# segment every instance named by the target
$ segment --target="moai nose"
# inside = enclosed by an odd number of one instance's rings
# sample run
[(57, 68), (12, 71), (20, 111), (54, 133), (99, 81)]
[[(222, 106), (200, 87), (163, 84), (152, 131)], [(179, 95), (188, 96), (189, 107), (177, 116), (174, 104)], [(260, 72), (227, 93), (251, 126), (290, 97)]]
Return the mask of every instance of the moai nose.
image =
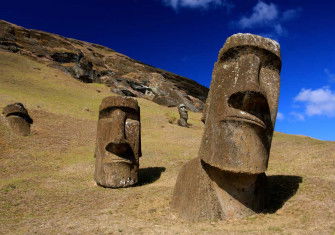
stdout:
[(108, 126), (109, 126), (108, 131), (106, 131), (107, 135), (106, 143), (106, 147), (110, 144), (116, 145), (120, 144), (124, 144), (127, 143), (125, 135), (125, 128), (126, 114), (123, 110), (117, 109), (111, 114), (111, 118), (109, 118), (109, 122)]
[(114, 137), (112, 142), (117, 144), (126, 142), (125, 137), (125, 129), (126, 113), (123, 111), (119, 109), (118, 109), (113, 112), (113, 117), (114, 121), (115, 129)]
[(242, 86), (245, 90), (258, 91), (260, 86), (259, 82), (259, 78), (261, 62), (260, 58), (256, 55), (252, 54), (246, 54), (248, 55), (244, 55), (239, 58), (239, 76), (238, 81)]

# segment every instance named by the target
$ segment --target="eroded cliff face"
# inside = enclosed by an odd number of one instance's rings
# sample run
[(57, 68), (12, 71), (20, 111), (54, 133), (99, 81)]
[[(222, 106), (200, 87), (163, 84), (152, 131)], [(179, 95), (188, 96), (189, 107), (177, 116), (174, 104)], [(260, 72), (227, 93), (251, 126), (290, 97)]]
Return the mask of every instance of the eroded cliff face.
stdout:
[(145, 64), (130, 58), (113, 50), (103, 46), (95, 44), (64, 37), (58, 35), (36, 30), (31, 30), (0, 20), (0, 49), (27, 56), (60, 70), (83, 82), (90, 83), (103, 83), (110, 87), (111, 91), (121, 95), (145, 98), (162, 105), (174, 107), (182, 103), (190, 110), (195, 111), (202, 111), (207, 95), (209, 89), (192, 80)]

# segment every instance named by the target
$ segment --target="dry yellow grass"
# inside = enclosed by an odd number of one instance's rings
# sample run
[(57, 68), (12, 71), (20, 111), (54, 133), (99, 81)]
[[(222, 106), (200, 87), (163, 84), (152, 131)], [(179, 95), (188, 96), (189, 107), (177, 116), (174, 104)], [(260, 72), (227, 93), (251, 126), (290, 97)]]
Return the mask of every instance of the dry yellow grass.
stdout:
[(174, 184), (179, 170), (186, 161), (196, 157), (201, 138), (203, 127), (198, 113), (190, 113), (190, 122), (193, 126), (189, 129), (170, 124), (167, 120), (176, 115), (176, 109), (163, 107), (148, 101), (139, 99), (141, 108), (143, 157), (141, 158), (140, 185), (135, 187), (123, 189), (106, 189), (96, 186), (93, 180), (94, 163), (93, 154), (95, 142), (97, 110), (101, 99), (110, 94), (107, 88), (94, 84), (83, 84), (56, 70), (17, 55), (0, 52), (0, 108), (11, 102), (21, 101), (28, 107), (34, 122), (32, 135), (28, 137), (14, 136), (0, 121), (0, 234), (46, 234), (67, 233), (71, 234), (104, 233), (166, 233), (170, 234), (181, 233), (201, 234), (206, 233), (221, 234), (225, 232), (251, 234), (286, 233), (298, 234), (305, 233), (333, 234), (335, 230), (335, 192), (335, 143), (317, 140), (306, 137), (275, 133), (267, 175), (269, 176), (268, 209), (266, 213), (254, 215), (244, 219), (209, 223), (188, 223), (177, 218), (170, 211), (169, 205)]

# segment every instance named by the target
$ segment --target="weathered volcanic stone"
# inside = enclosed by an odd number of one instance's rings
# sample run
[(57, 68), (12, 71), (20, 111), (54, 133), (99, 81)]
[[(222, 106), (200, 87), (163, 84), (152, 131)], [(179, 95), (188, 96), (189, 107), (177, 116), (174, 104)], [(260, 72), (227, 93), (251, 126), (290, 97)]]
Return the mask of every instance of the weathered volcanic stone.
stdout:
[(264, 191), (266, 180), (265, 171), (267, 167), (274, 126), (277, 114), (281, 64), (279, 44), (270, 39), (250, 34), (235, 34), (227, 39), (226, 43), (219, 53), (218, 59), (214, 67), (213, 76), (203, 118), (205, 125), (204, 133), (199, 151), (198, 157), (184, 165), (178, 177), (171, 206), (179, 215), (186, 219), (195, 221), (204, 220), (213, 220), (243, 217), (252, 213), (262, 210), (265, 195)]
[(28, 136), (30, 133), (30, 128), (33, 121), (29, 115), (27, 110), (22, 103), (15, 103), (13, 104), (7, 105), (3, 110), (2, 114), (4, 115), (6, 119), (8, 124), (14, 133), (19, 134), (17, 135)]
[(170, 107), (176, 107), (181, 103), (185, 104), (188, 110), (196, 112), (202, 111), (208, 92), (208, 88), (203, 86), (192, 80), (148, 65), (117, 52), (109, 48), (99, 45), (68, 38), (38, 30), (30, 30), (13, 24), (0, 19), (0, 50), (3, 50), (25, 56), (66, 73), (78, 80), (87, 83), (102, 83), (109, 87), (115, 93), (123, 96), (138, 97), (152, 101), (158, 104)]
[(187, 124), (188, 117), (188, 113), (186, 109), (186, 106), (184, 104), (180, 104), (178, 107), (178, 111), (180, 116), (180, 119), (178, 121), (178, 125), (184, 127), (188, 127), (188, 122)]
[(97, 135), (95, 156), (96, 160), (95, 169), (95, 180), (99, 186), (115, 188), (126, 187), (136, 184), (138, 180), (139, 157), (141, 156), (141, 142), (140, 119), (140, 108), (136, 100), (128, 97), (111, 96), (103, 99), (99, 109), (99, 117), (97, 131)]

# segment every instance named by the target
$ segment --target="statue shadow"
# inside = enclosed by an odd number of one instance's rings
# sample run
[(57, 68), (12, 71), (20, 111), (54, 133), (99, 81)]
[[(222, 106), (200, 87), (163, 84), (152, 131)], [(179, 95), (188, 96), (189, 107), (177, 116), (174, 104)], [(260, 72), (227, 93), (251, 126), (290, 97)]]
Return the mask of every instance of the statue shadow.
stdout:
[(152, 183), (159, 179), (161, 175), (161, 173), (165, 171), (167, 169), (164, 167), (148, 167), (146, 168), (140, 168), (139, 171), (139, 176), (137, 186), (140, 186)]
[(299, 187), (299, 184), (302, 183), (302, 177), (298, 176), (282, 175), (274, 175), (270, 176), (267, 176), (266, 198), (264, 211), (262, 212), (271, 214), (274, 213), (282, 207), (285, 203), (288, 200), (293, 196), (295, 195)]

